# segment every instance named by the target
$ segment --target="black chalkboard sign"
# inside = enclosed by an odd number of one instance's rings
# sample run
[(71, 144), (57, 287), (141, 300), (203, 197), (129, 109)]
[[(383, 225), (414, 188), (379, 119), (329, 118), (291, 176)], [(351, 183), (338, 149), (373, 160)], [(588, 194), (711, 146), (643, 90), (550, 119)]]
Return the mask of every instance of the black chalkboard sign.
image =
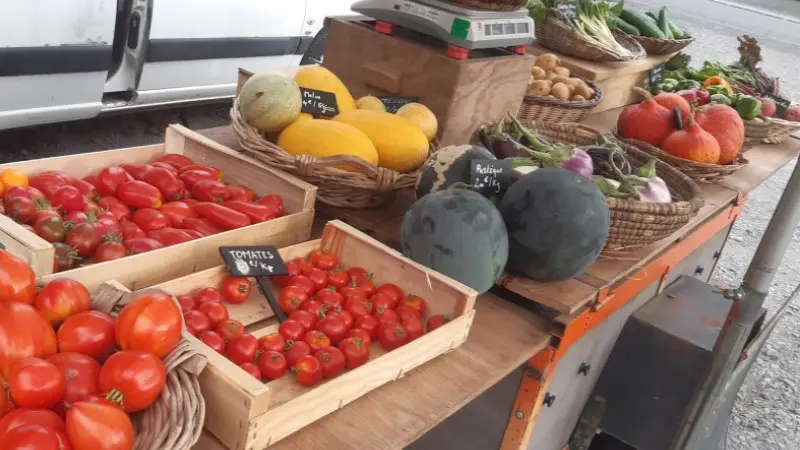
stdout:
[(378, 96), (379, 100), (383, 103), (385, 107), (387, 112), (394, 114), (403, 106), (407, 104), (419, 102), (419, 97), (388, 96)]
[(648, 86), (651, 88), (659, 84), (664, 82), (665, 76), (665, 63), (661, 62), (649, 70), (648, 75)]
[(786, 109), (787, 109), (792, 105), (791, 101), (779, 96), (767, 93), (763, 96), (771, 99), (776, 103), (776, 110), (775, 117), (783, 117), (785, 113)]
[(511, 174), (513, 169), (511, 160), (471, 160), (470, 183), (472, 189), (481, 194), (488, 197), (500, 195), (510, 186)]
[(218, 248), (230, 275), (240, 277), (254, 277), (279, 322), (286, 320), (286, 315), (281, 309), (272, 289), (271, 285), (266, 277), (289, 274), (287, 268), (276, 247), (272, 246), (227, 246)]
[(333, 117), (339, 114), (337, 99), (334, 93), (304, 88), (300, 88), (302, 100), (301, 112), (310, 114), (315, 117), (324, 116)]
[(577, 5), (574, 3), (560, 3), (553, 6), (566, 17), (564, 18), (571, 20), (577, 20), (578, 16)]

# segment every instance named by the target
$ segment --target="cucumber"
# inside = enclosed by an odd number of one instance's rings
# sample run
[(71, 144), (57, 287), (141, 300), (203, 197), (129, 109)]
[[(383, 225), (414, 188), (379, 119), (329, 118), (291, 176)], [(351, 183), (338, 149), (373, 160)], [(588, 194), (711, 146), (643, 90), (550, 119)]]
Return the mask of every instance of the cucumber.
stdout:
[(676, 25), (670, 22), (669, 25), (674, 38), (677, 39), (684, 39), (688, 37), (688, 35), (686, 32)]
[(620, 16), (624, 21), (632, 25), (638, 29), (642, 36), (657, 38), (662, 39), (666, 39), (665, 35), (660, 30), (656, 21), (647, 15), (639, 12), (623, 9)]
[(617, 18), (617, 28), (626, 33), (626, 34), (639, 36), (641, 34), (637, 28), (620, 18)]
[(662, 6), (659, 11), (658, 18), (658, 25), (660, 30), (664, 35), (668, 39), (675, 39), (670, 29), (667, 14), (668, 10), (667, 6)]

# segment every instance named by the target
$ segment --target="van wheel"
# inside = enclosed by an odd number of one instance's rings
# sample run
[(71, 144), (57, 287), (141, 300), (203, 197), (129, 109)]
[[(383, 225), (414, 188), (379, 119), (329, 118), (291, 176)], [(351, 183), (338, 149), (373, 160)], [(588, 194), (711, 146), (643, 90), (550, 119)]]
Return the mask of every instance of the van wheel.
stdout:
[(304, 54), (299, 64), (299, 66), (317, 64), (322, 64), (324, 56), (324, 52), (328, 34), (327, 28), (323, 27), (313, 39), (309, 47)]

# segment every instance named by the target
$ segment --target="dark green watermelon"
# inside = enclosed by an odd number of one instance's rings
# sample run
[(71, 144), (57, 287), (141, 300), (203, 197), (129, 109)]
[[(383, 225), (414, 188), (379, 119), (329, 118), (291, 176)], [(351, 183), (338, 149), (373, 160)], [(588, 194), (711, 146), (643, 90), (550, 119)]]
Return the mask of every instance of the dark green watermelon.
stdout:
[(456, 182), (470, 183), (471, 160), (497, 159), (490, 151), (482, 147), (466, 145), (444, 147), (431, 155), (423, 166), (416, 186), (417, 198), (421, 198), (428, 194), (447, 189)]
[(547, 168), (537, 170), (523, 177), (509, 188), (501, 202), (499, 208), (507, 227), (510, 251), (508, 265), (509, 269), (522, 273), (535, 280), (545, 282), (566, 280), (582, 273), (596, 261), (608, 238), (610, 223), (610, 212), (605, 198), (592, 181), (573, 172), (559, 168)]
[(482, 293), (489, 290), (502, 273), (508, 257), (508, 236), (500, 213), (490, 201), (476, 192), (464, 189), (452, 189), (429, 194), (416, 201), (406, 213), (401, 228), (401, 248), (404, 255), (415, 261), (452, 278)]

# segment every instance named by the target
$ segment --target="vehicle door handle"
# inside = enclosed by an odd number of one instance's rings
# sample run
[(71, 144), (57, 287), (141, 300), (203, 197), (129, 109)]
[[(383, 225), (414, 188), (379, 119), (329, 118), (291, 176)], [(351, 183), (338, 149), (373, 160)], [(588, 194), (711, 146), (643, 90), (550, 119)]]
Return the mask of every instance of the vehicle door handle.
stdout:
[(131, 16), (129, 22), (129, 27), (127, 37), (127, 45), (129, 49), (134, 50), (138, 47), (139, 42), (139, 38), (141, 23), (141, 17), (138, 12), (134, 12)]

